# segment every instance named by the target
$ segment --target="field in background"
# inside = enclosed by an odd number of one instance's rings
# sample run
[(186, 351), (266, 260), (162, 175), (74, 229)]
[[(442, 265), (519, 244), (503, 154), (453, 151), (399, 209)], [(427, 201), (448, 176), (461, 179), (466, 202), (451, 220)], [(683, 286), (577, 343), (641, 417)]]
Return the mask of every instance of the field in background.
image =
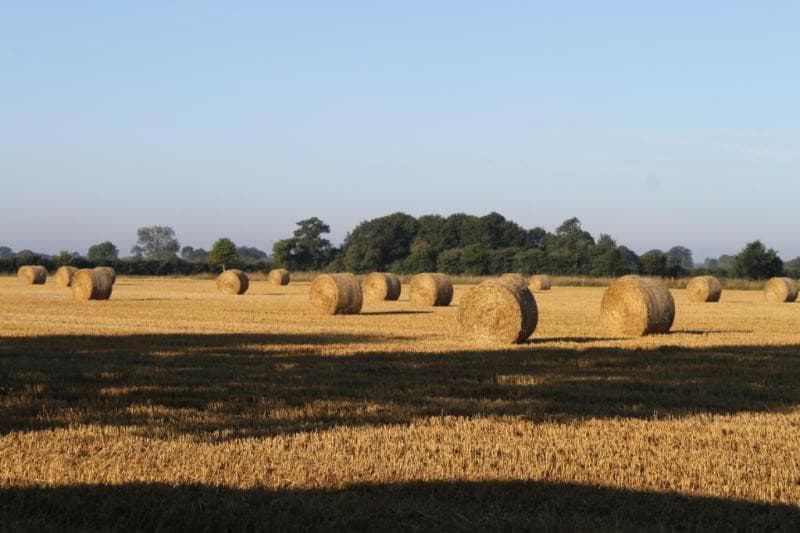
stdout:
[(598, 320), (602, 288), (559, 287), (537, 295), (540, 323), (529, 344), (503, 349), (462, 340), (456, 326), (456, 304), (468, 286), (457, 285), (453, 307), (413, 308), (404, 289), (400, 302), (367, 304), (361, 316), (319, 316), (309, 307), (306, 282), (278, 288), (256, 280), (245, 296), (218, 294), (211, 280), (168, 278), (120, 278), (109, 302), (75, 302), (66, 288), (26, 286), (9, 277), (0, 281), (0, 523), (11, 528), (252, 528), (320, 526), (363, 529), (556, 527), (791, 528), (800, 518), (800, 304), (769, 305), (757, 291), (727, 291), (719, 304), (690, 304), (683, 290), (674, 290), (678, 313), (673, 334), (631, 340), (607, 335)]

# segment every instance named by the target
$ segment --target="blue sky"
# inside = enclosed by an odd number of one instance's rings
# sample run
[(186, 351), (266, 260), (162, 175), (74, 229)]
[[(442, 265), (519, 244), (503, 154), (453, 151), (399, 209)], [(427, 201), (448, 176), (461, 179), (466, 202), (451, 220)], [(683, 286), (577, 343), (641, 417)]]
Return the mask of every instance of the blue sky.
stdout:
[(317, 215), (331, 224), (336, 242), (360, 220), (401, 210), (412, 214), (497, 211), (525, 226), (553, 229), (564, 219), (577, 215), (592, 234), (608, 233), (639, 252), (681, 244), (693, 249), (696, 258), (738, 251), (747, 241), (761, 238), (787, 259), (800, 255), (795, 222), (800, 188), (800, 4), (793, 2), (410, 2), (8, 2), (0, 11), (0, 245), (46, 251), (79, 250), (109, 238), (127, 253), (140, 225), (172, 225), (183, 244), (206, 247), (220, 235), (264, 249), (293, 230), (295, 220)]

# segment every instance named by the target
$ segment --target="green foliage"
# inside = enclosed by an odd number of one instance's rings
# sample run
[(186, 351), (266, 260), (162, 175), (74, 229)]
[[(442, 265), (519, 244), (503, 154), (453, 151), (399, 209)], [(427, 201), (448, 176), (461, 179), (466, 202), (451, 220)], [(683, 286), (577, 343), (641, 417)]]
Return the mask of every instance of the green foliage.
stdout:
[(296, 222), (298, 227), (291, 238), (276, 241), (273, 245), (273, 261), (275, 265), (293, 270), (320, 270), (333, 259), (335, 251), (330, 242), (321, 235), (330, 233), (330, 227), (316, 216)]
[(196, 249), (190, 246), (185, 246), (181, 249), (180, 254), (181, 258), (187, 261), (194, 262), (207, 262), (208, 258), (208, 252), (201, 248)]
[(665, 255), (667, 256), (669, 264), (674, 266), (676, 265), (687, 270), (694, 268), (693, 254), (688, 248), (681, 246), (675, 246), (667, 251)]
[(54, 259), (56, 265), (61, 266), (68, 266), (72, 264), (75, 255), (67, 250), (62, 250)]
[(111, 241), (106, 241), (89, 247), (87, 254), (87, 258), (89, 261), (98, 265), (105, 265), (118, 260), (118, 249)]
[(437, 271), (448, 274), (455, 275), (459, 275), (464, 273), (464, 270), (461, 258), (462, 251), (459, 247), (451, 249), (445, 250), (440, 253), (437, 259)]
[(243, 246), (239, 246), (238, 249), (239, 255), (243, 261), (259, 261), (266, 260), (268, 257), (267, 253), (257, 248), (253, 247)]
[(520, 249), (516, 251), (513, 258), (512, 267), (508, 270), (514, 272), (518, 272), (526, 275), (530, 275), (538, 273), (545, 273), (549, 272), (549, 265), (546, 253), (541, 249), (533, 248), (535, 249)]
[(215, 268), (220, 268), (224, 270), (238, 265), (241, 259), (236, 245), (228, 238), (219, 238), (213, 245), (208, 257), (208, 264)]
[(14, 257), (14, 253), (12, 249), (10, 247), (6, 246), (0, 246), (0, 259), (10, 259)]
[(575, 217), (564, 222), (556, 231), (555, 235), (548, 236), (545, 240), (545, 248), (548, 252), (551, 266), (553, 271), (563, 274), (578, 275), (588, 275), (592, 259), (592, 252), (595, 245), (593, 237), (587, 232), (582, 229), (580, 221)]
[(660, 250), (652, 250), (647, 252), (640, 257), (640, 272), (645, 275), (650, 276), (666, 276), (668, 271), (668, 257)]
[(131, 253), (136, 257), (143, 257), (148, 259), (163, 260), (167, 260), (175, 258), (180, 246), (173, 229), (167, 226), (150, 226), (137, 229), (137, 244), (131, 249)]
[(411, 246), (410, 254), (403, 260), (397, 264), (394, 264), (390, 270), (413, 274), (414, 273), (428, 272), (435, 271), (437, 254), (429, 242), (422, 238), (418, 237)]
[(795, 279), (800, 279), (800, 257), (787, 261), (784, 265), (786, 275)]
[(609, 235), (601, 234), (594, 249), (590, 267), (590, 275), (599, 277), (606, 276), (619, 276), (626, 272), (625, 264), (622, 252), (615, 242)]
[(783, 274), (783, 262), (780, 258), (775, 250), (766, 248), (764, 244), (759, 241), (755, 241), (748, 244), (735, 258), (733, 264), (733, 272), (735, 276), (750, 279), (765, 279)]

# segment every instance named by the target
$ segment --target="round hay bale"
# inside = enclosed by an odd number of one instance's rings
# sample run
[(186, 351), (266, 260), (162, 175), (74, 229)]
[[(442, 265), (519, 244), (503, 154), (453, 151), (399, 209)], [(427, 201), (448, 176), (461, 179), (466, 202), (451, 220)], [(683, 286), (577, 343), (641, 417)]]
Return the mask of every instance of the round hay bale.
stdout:
[(529, 283), (528, 283), (530, 290), (535, 291), (547, 291), (551, 289), (551, 278), (547, 275), (535, 275), (530, 278)]
[(701, 303), (708, 302), (719, 302), (722, 292), (722, 286), (719, 280), (713, 276), (699, 276), (691, 279), (686, 288), (690, 301)]
[(674, 300), (669, 290), (663, 284), (656, 280), (637, 276), (625, 276), (615, 281), (604, 293), (601, 305), (601, 317), (610, 331), (615, 334), (630, 336), (641, 336), (649, 334), (669, 332), (674, 320), (675, 312)]
[(521, 285), (501, 280), (488, 280), (471, 289), (459, 302), (459, 323), (465, 335), (475, 340), (489, 342), (510, 344), (523, 342), (528, 339), (535, 329), (538, 321), (538, 312), (534, 296), (525, 284)]
[(98, 266), (100, 267), (95, 267), (95, 270), (102, 272), (111, 277), (112, 284), (116, 284), (116, 273), (114, 268), (106, 266)]
[(518, 273), (505, 273), (500, 276), (499, 280), (511, 283), (519, 287), (528, 288), (528, 284), (526, 278), (522, 275)]
[(764, 290), (765, 297), (769, 303), (780, 303), (793, 302), (797, 299), (798, 293), (797, 286), (791, 278), (777, 277), (769, 280), (766, 284)]
[(453, 287), (449, 277), (443, 274), (435, 273), (423, 273), (414, 276), (411, 281), (410, 286), (410, 300), (413, 304), (421, 306), (448, 306), (452, 300), (453, 294)]
[(19, 267), (17, 275), (24, 283), (34, 285), (40, 285), (45, 283), (47, 278), (47, 271), (43, 266), (35, 265), (27, 265)]
[(216, 280), (217, 289), (225, 294), (238, 295), (244, 294), (249, 288), (249, 278), (245, 273), (237, 269), (231, 269), (225, 271), (218, 276)]
[(366, 276), (361, 285), (363, 297), (366, 301), (394, 301), (399, 298), (401, 291), (401, 285), (400, 278), (396, 275), (392, 273), (375, 272)]
[(290, 273), (288, 270), (281, 268), (271, 270), (268, 274), (268, 281), (272, 284), (278, 286), (282, 286), (290, 284)]
[(74, 274), (79, 270), (75, 267), (69, 266), (60, 266), (56, 271), (54, 275), (54, 279), (57, 286), (62, 287), (70, 287)]
[(340, 274), (323, 274), (316, 277), (312, 282), (310, 288), (310, 298), (312, 305), (325, 314), (333, 315), (342, 314), (359, 314), (362, 306), (362, 289), (357, 279), (353, 274), (345, 273)]
[(112, 278), (106, 272), (95, 269), (80, 269), (73, 275), (71, 285), (73, 297), (78, 300), (106, 300), (110, 298), (112, 292), (113, 286)]

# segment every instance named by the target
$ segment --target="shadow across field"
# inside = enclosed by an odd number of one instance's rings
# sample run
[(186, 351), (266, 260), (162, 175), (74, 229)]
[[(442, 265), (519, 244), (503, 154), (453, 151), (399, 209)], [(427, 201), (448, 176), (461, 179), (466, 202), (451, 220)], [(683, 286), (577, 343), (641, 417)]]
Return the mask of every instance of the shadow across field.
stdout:
[(491, 481), (487, 482), (424, 482), (372, 485), (355, 485), (336, 490), (282, 490), (256, 489), (242, 490), (201, 485), (136, 484), (9, 488), (0, 488), (0, 523), (10, 530), (46, 530), (243, 531), (326, 530), (355, 531), (574, 530), (605, 530), (790, 531), (800, 520), (800, 509), (786, 505), (774, 505), (665, 493), (642, 492), (564, 483)]
[[(188, 434), (211, 440), (325, 429), (338, 425), (367, 425), (409, 422), (421, 417), (510, 415), (532, 420), (567, 420), (597, 417), (648, 418), (706, 413), (733, 413), (745, 411), (781, 411), (800, 405), (800, 346), (740, 346), (694, 349), (673, 346), (652, 350), (628, 350), (616, 348), (558, 349), (534, 344), (522, 349), (422, 353), (412, 352), (388, 353), (379, 351), (384, 338), (352, 335), (164, 334), (120, 336), (60, 336), (1, 339), (0, 353), (0, 432), (63, 427), (74, 424), (95, 424), (132, 427), (146, 435), (165, 436)], [(344, 353), (355, 343), (368, 353), (337, 356), (319, 356), (321, 346), (334, 346)]]

